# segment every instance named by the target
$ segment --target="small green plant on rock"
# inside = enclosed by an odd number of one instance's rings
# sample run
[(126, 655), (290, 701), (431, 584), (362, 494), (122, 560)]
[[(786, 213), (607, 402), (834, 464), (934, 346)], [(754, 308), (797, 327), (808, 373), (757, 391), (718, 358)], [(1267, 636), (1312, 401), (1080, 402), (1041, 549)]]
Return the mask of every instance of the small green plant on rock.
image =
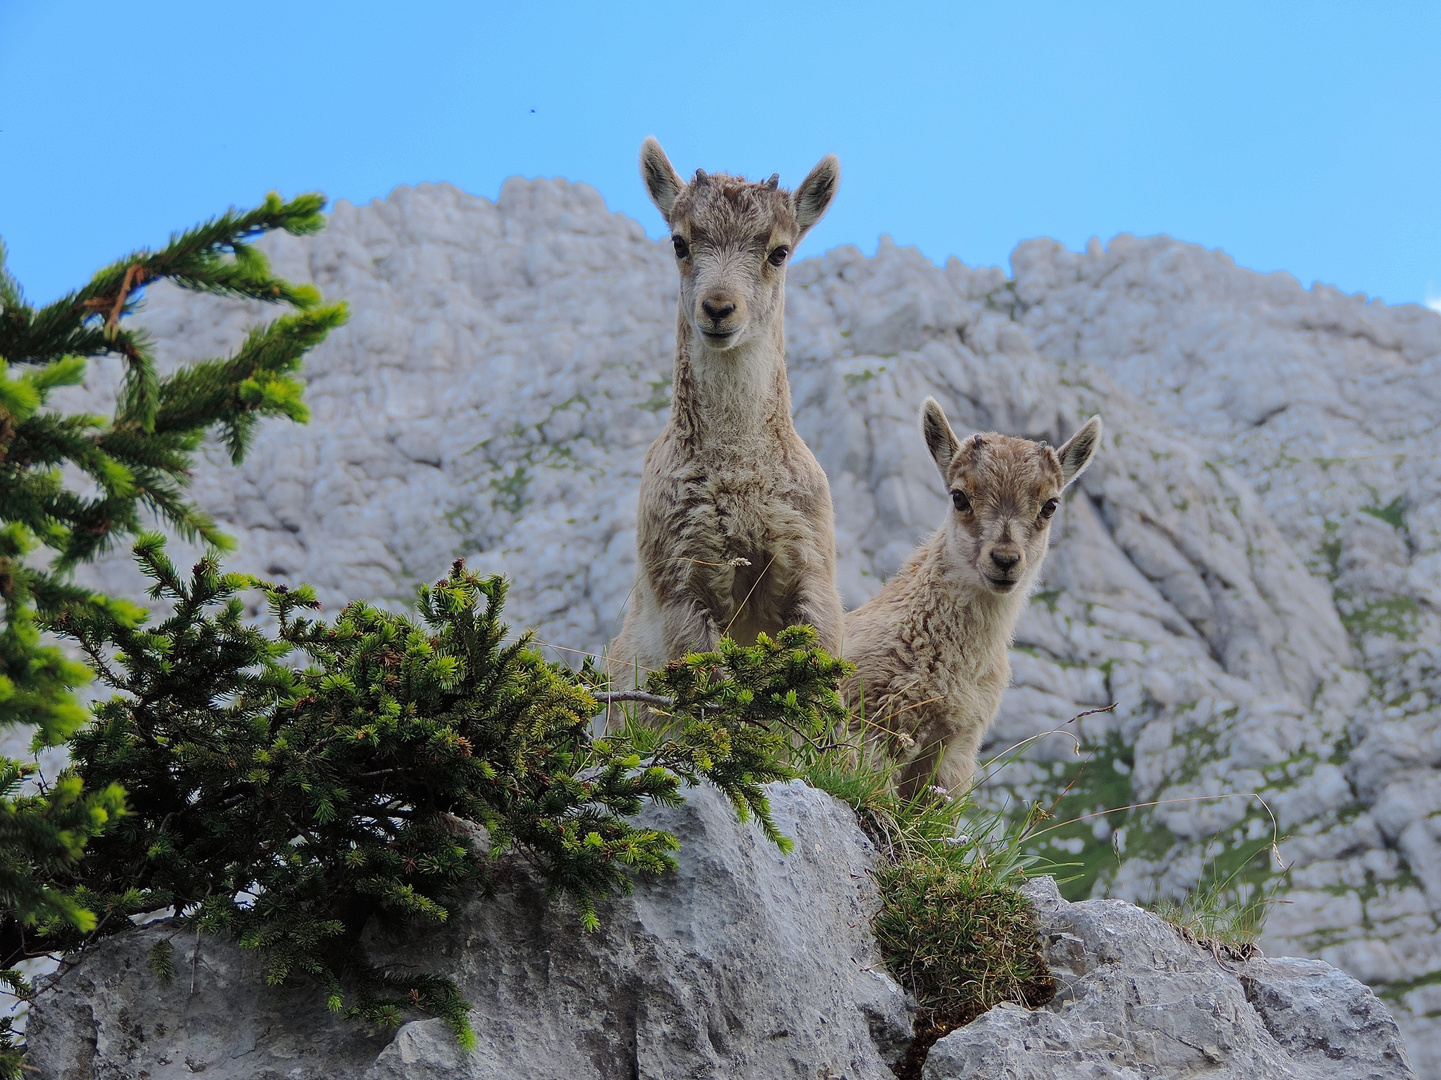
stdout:
[(1282, 880), (1280, 876), (1272, 876), (1259, 883), (1249, 883), (1241, 877), (1248, 864), (1244, 862), (1238, 869), (1223, 877), (1214, 869), (1210, 881), (1199, 883), (1180, 900), (1165, 898), (1150, 905), (1151, 911), (1174, 926), (1187, 938), (1218, 953), (1223, 951), (1235, 959), (1244, 960), (1253, 955), (1271, 904)]
[(808, 781), (851, 804), (882, 855), (875, 877), (882, 905), (872, 925), (889, 970), (917, 999), (916, 1039), (894, 1070), (902, 1080), (918, 1077), (931, 1046), (941, 1037), (1004, 1001), (1037, 1008), (1054, 998), (1056, 985), (1040, 952), (1035, 915), (1020, 891), (1028, 870), (1040, 866), (1040, 858), (1026, 852), (1034, 832), (1047, 815), (1041, 807), (1032, 807), (1018, 820), (977, 808), (969, 794), (950, 798), (930, 789), (907, 801), (893, 792), (887, 767), (857, 761), (856, 755), (829, 750), (810, 756), (803, 773)]

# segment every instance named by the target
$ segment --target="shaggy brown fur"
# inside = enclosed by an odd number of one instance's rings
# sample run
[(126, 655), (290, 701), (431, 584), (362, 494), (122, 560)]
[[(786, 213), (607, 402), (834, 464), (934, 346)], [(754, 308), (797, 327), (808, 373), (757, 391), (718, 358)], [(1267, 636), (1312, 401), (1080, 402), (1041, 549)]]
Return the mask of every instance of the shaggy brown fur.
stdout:
[(670, 226), (681, 280), (670, 419), (646, 455), (637, 519), (638, 576), (622, 630), (610, 648), (610, 670), (624, 682), (692, 651), (710, 648), (724, 634), (743, 644), (796, 623), (815, 626), (822, 647), (838, 650), (843, 614), (836, 587), (833, 512), (826, 476), (794, 429), (785, 367), (783, 322), (785, 267), (796, 245), (827, 209), (838, 183), (839, 165), (832, 155), (822, 160), (793, 193), (779, 187), (777, 176), (760, 183), (697, 171), (689, 185), (681, 181), (655, 139), (645, 140), (640, 165), (648, 191)]
[(948, 519), (871, 601), (847, 615), (844, 656), (858, 667), (845, 692), (862, 724), (867, 750), (897, 763), (896, 790), (909, 798), (929, 783), (947, 792), (964, 792), (972, 780), (977, 752), (1011, 677), (1007, 653), (1017, 619), (1036, 580), (1048, 547), (1050, 525), (1063, 490), (1087, 467), (1100, 441), (1101, 419), (1093, 416), (1062, 448), (995, 433), (982, 433), (958, 441), (937, 401), (928, 397), (921, 411), (922, 432), (954, 503)]

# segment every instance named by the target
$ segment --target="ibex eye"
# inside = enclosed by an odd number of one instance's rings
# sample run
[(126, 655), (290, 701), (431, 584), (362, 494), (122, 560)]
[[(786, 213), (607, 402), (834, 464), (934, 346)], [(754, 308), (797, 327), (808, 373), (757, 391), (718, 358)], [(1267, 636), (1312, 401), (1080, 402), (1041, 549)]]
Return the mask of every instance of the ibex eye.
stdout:
[(952, 502), (956, 510), (960, 512), (967, 512), (971, 510), (971, 505), (966, 495), (961, 490), (953, 490), (951, 493)]
[(1040, 515), (1042, 519), (1048, 519), (1052, 517), (1058, 506), (1058, 500), (1054, 498), (1050, 498), (1044, 503), (1040, 511)]
[(789, 248), (783, 245), (777, 247), (771, 251), (768, 257), (768, 262), (772, 265), (777, 267), (784, 263), (789, 253)]
[(681, 237), (677, 236), (673, 236), (672, 241), (676, 257), (682, 259), (686, 258), (689, 254), (690, 249), (686, 241)]

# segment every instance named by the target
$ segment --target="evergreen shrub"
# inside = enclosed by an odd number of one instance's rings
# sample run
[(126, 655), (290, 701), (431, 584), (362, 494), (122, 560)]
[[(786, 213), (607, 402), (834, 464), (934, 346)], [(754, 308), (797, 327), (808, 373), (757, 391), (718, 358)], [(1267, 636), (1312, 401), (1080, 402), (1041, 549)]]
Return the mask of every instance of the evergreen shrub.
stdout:
[[(0, 731), (33, 731), (35, 749), (59, 745), (88, 720), (75, 691), (90, 680), (90, 671), (40, 635), (63, 615), (133, 626), (142, 610), (75, 585), (70, 573), (124, 536), (140, 532), (146, 513), (182, 535), (223, 549), (229, 543), (211, 518), (184, 496), (194, 456), (209, 432), (217, 434), (235, 462), (241, 460), (260, 417), (306, 418), (296, 371), (303, 354), (346, 318), (344, 305), (323, 303), (317, 291), (274, 276), (253, 239), (276, 228), (301, 236), (322, 228), (324, 197), (306, 194), (288, 202), (273, 194), (254, 211), (231, 211), (173, 238), (162, 250), (136, 252), (95, 274), (88, 284), (45, 306), (31, 306), (0, 258)], [(67, 881), (88, 844), (124, 814), (124, 790), (112, 781), (86, 786), (75, 771), (42, 778), (33, 763), (0, 758), (0, 980), (22, 998), (31, 992), (16, 964), (49, 951), (51, 936), (91, 932), (98, 920)], [(164, 376), (157, 370), (149, 339), (127, 323), (148, 288), (164, 280), (188, 289), (289, 306), (291, 312), (255, 328), (231, 356), (188, 364)], [(49, 403), (54, 390), (82, 382), (90, 357), (118, 356), (125, 372), (110, 416), (59, 410)], [(17, 1075), (20, 1056), (7, 1019), (0, 1019), (0, 1074)]]
[[(75, 868), (72, 887), (101, 920), (89, 934), (73, 927), (53, 942), (71, 951), (106, 933), (130, 928), (132, 916), (169, 908), (262, 953), (272, 985), (303, 975), (320, 981), (331, 1008), (367, 1022), (395, 1025), (411, 1007), (443, 1016), (465, 1045), (472, 1039), (459, 990), (443, 977), (376, 969), (366, 961), (361, 934), (370, 922), (444, 921), (455, 902), (486, 886), (487, 868), (512, 849), (522, 851), (589, 930), (599, 926), (596, 900), (631, 888), (634, 873), (659, 874), (674, 868), (675, 836), (630, 823), (644, 801), (679, 804), (681, 783), (712, 782), (781, 845), (761, 784), (791, 776), (782, 729), (817, 730), (837, 719), (839, 663), (813, 647), (814, 631), (797, 627), (745, 649), (728, 642), (651, 674), (644, 697), (664, 703), (671, 717), (666, 738), (640, 728), (597, 739), (591, 722), (601, 708), (596, 671), (549, 662), (500, 620), (507, 585), (454, 564), (447, 578), (419, 591), (418, 618), (353, 602), (332, 623), (311, 617), (315, 594), (221, 572), (215, 558), (205, 558), (184, 579), (151, 535), (137, 545), (137, 556), (174, 613), (151, 629), (90, 611), (63, 618), (61, 627), (80, 641), (104, 681), (118, 692), (70, 742), (76, 770), (91, 784), (121, 784), (128, 793), (128, 811)], [(244, 622), (240, 591), (262, 588), (278, 629), (270, 634)], [(159, 972), (170, 962), (164, 948), (153, 959)]]
[[(317, 979), (332, 1007), (364, 1020), (394, 1025), (410, 1007), (443, 1016), (465, 1043), (467, 1005), (446, 979), (378, 970), (366, 962), (360, 934), (369, 921), (443, 920), (462, 892), (485, 888), (487, 869), (507, 851), (523, 851), (590, 930), (598, 926), (596, 900), (674, 866), (675, 837), (628, 822), (646, 800), (678, 803), (681, 784), (714, 783), (783, 848), (761, 785), (792, 776), (787, 740), (834, 727), (843, 715), (835, 685), (845, 670), (798, 627), (744, 649), (727, 642), (650, 674), (644, 692), (609, 694), (593, 666), (576, 671), (548, 661), (500, 622), (506, 585), (455, 565), (446, 579), (420, 591), (416, 617), (352, 603), (328, 622), (314, 616), (314, 594), (223, 571), (216, 556), (232, 543), (184, 493), (194, 455), (212, 433), (238, 464), (261, 416), (307, 417), (296, 372), (302, 355), (345, 319), (345, 308), (273, 275), (253, 239), (274, 228), (302, 236), (323, 227), (322, 196), (270, 197), (253, 212), (233, 211), (100, 271), (87, 286), (37, 310), (0, 271), (0, 726), (32, 726), (37, 748), (67, 743), (72, 762), (59, 777), (40, 778), (32, 765), (0, 760), (0, 976), (20, 998), (34, 993), (15, 965), (25, 959), (74, 951), (164, 911), (263, 952), (268, 982)], [(289, 305), (293, 312), (253, 329), (235, 354), (158, 374), (149, 340), (125, 321), (160, 280), (191, 290)], [(75, 586), (69, 573), (126, 534), (140, 534), (135, 553), (168, 615), (155, 624), (142, 608)], [(125, 368), (113, 417), (66, 413), (46, 406), (50, 390), (82, 380), (88, 357), (118, 355)], [(185, 576), (169, 561), (160, 534), (143, 532), (146, 515), (211, 549)], [(594, 717), (645, 700), (666, 732), (632, 723), (604, 739), (593, 736)], [(269, 632), (244, 621), (241, 593), (261, 589), (275, 624)], [(95, 672), (114, 694), (88, 716), (74, 694)], [(0, 1074), (19, 1075), (20, 1053), (7, 1022), (0, 1022)], [(44, 628), (71, 640), (89, 659), (88, 668), (39, 636)], [(172, 974), (168, 949), (152, 954), (156, 974)], [(61, 480), (65, 464), (85, 475), (78, 491)]]

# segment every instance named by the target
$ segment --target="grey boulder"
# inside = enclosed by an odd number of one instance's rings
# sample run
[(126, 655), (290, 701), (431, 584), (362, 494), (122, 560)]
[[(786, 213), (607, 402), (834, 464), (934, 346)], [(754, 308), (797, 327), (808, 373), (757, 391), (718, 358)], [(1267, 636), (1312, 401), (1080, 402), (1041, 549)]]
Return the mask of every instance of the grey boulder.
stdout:
[[(240, 1080), (510, 1080), (671, 1080), (706, 1077), (888, 1080), (911, 1041), (913, 1014), (906, 996), (884, 972), (869, 925), (879, 905), (871, 874), (876, 856), (845, 804), (794, 782), (768, 788), (777, 823), (796, 846), (785, 856), (710, 787), (695, 789), (681, 808), (648, 808), (641, 821), (674, 832), (682, 842), (677, 874), (639, 882), (634, 894), (602, 905), (602, 930), (584, 934), (572, 909), (545, 901), (541, 884), (518, 859), (500, 868), (495, 897), (465, 903), (442, 928), (368, 941), (374, 960), (391, 966), (414, 965), (453, 978), (472, 1003), (478, 1047), (464, 1055), (441, 1020), (417, 1018), (390, 1034), (368, 1030), (328, 1013), (314, 991), (267, 991), (256, 955), (162, 922), (104, 941), (47, 985), (29, 1016), (30, 1065), (40, 1080)], [(1235, 964), (1193, 942), (1158, 917), (1116, 899), (1067, 904), (1047, 877), (1025, 886), (1059, 993), (1048, 1007), (1034, 1011), (1004, 1004), (936, 1042), (923, 1066), (923, 1080), (1137, 1080), (1154, 1077), (1236, 1080), (1415, 1080), (1395, 1022), (1370, 989), (1322, 961), (1258, 958)], [(173, 943), (176, 978), (163, 987), (148, 967), (147, 953), (161, 939)]]
[[(683, 808), (648, 807), (641, 821), (673, 832), (681, 841), (678, 873), (639, 882), (633, 895), (600, 904), (601, 931), (583, 933), (573, 908), (545, 901), (539, 881), (518, 861), (502, 869), (496, 897), (469, 902), (444, 925), (405, 938), (371, 940), (372, 957), (383, 964), (414, 964), (455, 979), (471, 1003), (479, 1047), (465, 1055), (439, 1019), (414, 1020), (387, 1037), (327, 1013), (317, 993), (302, 989), (283, 995), (264, 987), (255, 957), (225, 941), (179, 933), (172, 924), (156, 924), (102, 943), (50, 986), (29, 1015), (30, 1063), (42, 1080), (192, 1080), (351, 1080), (471, 1080), (732, 1077), (891, 1080), (889, 1067), (910, 1041), (912, 1015), (905, 995), (884, 972), (869, 926), (879, 902), (870, 873), (875, 856), (848, 807), (815, 789), (794, 783), (768, 788), (775, 819), (795, 849), (785, 856), (752, 824), (739, 823), (726, 798), (710, 786), (692, 790)], [(172, 938), (177, 977), (164, 988), (145, 962), (153, 943)]]
[(923, 1080), (1139, 1080), (1146, 1077), (1204, 1077), (1219, 1080), (1415, 1080), (1397, 1026), (1386, 1009), (1365, 985), (1320, 961), (1258, 958), (1236, 964), (1190, 941), (1162, 919), (1118, 900), (1095, 900), (1071, 904), (1061, 898), (1052, 878), (1032, 881), (1025, 889), (1039, 916), (1042, 946), (1059, 986), (1055, 1001), (1038, 1011), (1003, 1004), (934, 1044), (924, 1068)]

